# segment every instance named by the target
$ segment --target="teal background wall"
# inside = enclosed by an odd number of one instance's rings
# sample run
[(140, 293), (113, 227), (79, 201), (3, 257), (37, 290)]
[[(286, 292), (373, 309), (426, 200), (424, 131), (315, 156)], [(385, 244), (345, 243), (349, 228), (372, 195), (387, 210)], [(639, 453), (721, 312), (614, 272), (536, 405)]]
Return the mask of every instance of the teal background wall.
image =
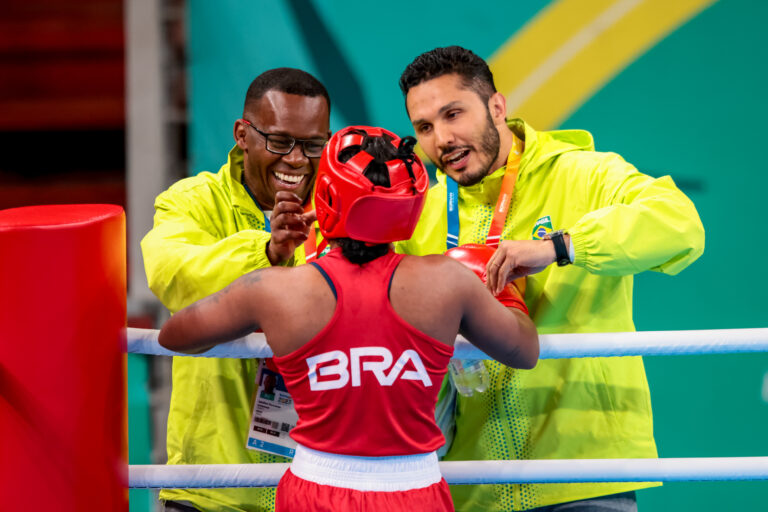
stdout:
[[(768, 38), (763, 28), (768, 17), (768, 3), (743, 0), (719, 1), (658, 44), (608, 84), (562, 124), (567, 127), (585, 127), (594, 133), (599, 150), (614, 150), (651, 175), (672, 174), (696, 205), (706, 229), (706, 250), (700, 260), (674, 278), (646, 271), (635, 279), (635, 319), (637, 330), (706, 329), (768, 327), (766, 288), (768, 273), (761, 256), (768, 248), (764, 192), (768, 183), (768, 166), (761, 153), (764, 121), (768, 116), (768, 72), (762, 62), (768, 62)], [(768, 456), (768, 405), (761, 396), (764, 375), (768, 372), (768, 354), (655, 357), (644, 358), (652, 393), (656, 439), (661, 457), (730, 456)], [(768, 482), (720, 482), (716, 483), (675, 483), (640, 493), (642, 510), (660, 511), (768, 510)], [(741, 247), (752, 235), (739, 236), (741, 230), (757, 235), (751, 248)]]
[[(768, 88), (768, 3), (748, 0), (721, 0), (700, 11), (620, 69), (560, 122), (543, 128), (582, 128), (593, 132), (598, 150), (618, 152), (643, 171), (654, 176), (670, 174), (696, 204), (708, 234), (705, 255), (677, 277), (646, 272), (635, 280), (635, 319), (638, 330), (768, 327), (765, 290), (768, 280), (764, 190), (768, 184), (768, 169), (761, 151), (768, 106), (764, 96)], [(392, 0), (378, 11), (372, 4), (337, 0), (248, 2), (189, 0), (190, 173), (219, 169), (232, 145), (232, 123), (240, 116), (245, 92), (252, 78), (266, 69), (281, 66), (299, 67), (316, 75), (328, 88), (333, 101), (332, 130), (358, 123), (380, 124), (402, 134), (412, 133), (396, 82), (402, 70), (417, 54), (435, 47), (459, 43), (489, 60), (509, 38), (558, 1), (498, 1), (474, 2)], [(768, 367), (768, 354), (653, 357), (645, 358), (653, 399), (656, 437), (661, 457), (768, 455), (768, 404), (760, 394)], [(730, 483), (675, 483), (639, 493), (641, 511), (683, 511), (767, 510), (768, 482), (734, 482)], [(613, 3), (584, 0), (584, 7)]]
[(411, 130), (397, 81), (405, 66), (417, 55), (437, 46), (466, 45), (482, 56), (490, 55), (496, 48), (548, 2), (485, 2), (496, 14), (478, 11), (473, 3), (432, 0), (420, 2), (393, 1), (376, 10), (371, 4), (338, 0), (320, 1), (222, 1), (189, 0), (189, 53), (190, 173), (218, 169), (225, 161), (227, 152), (234, 144), (232, 133), (234, 120), (241, 115), (246, 90), (252, 79), (267, 69), (286, 66), (304, 69), (319, 78), (328, 89), (332, 100), (332, 131), (351, 124), (376, 123), (403, 134)]
[[(129, 464), (151, 464), (151, 452), (152, 448), (149, 387), (148, 355), (128, 354), (127, 363), (127, 395), (129, 426), (128, 436), (129, 444)], [(146, 489), (130, 489), (129, 494), (129, 512), (141, 512), (153, 510), (156, 502), (154, 491)]]

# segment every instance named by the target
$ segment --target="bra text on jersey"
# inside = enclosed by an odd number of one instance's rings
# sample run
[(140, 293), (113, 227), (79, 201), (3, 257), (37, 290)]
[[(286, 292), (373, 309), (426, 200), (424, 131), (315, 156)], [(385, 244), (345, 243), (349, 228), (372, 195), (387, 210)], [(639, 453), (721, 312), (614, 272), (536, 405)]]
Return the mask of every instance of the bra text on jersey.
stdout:
[[(404, 351), (393, 365), (393, 355), (386, 347), (357, 347), (350, 349), (349, 356), (341, 350), (336, 350), (307, 358), (308, 375), (311, 391), (318, 391), (342, 388), (351, 382), (351, 387), (359, 387), (361, 383), (361, 372), (370, 371), (382, 386), (391, 386), (397, 379), (421, 381), (425, 387), (429, 387), (433, 384), (418, 353), (410, 349)], [(403, 370), (410, 360), (414, 370)], [(372, 360), (361, 358), (377, 358)]]

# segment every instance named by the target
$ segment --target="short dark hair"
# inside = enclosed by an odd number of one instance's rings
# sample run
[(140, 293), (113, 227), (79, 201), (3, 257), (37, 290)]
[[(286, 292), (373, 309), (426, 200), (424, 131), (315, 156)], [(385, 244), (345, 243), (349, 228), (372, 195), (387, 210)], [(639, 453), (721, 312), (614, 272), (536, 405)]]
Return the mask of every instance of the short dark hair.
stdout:
[(423, 82), (448, 74), (458, 74), (465, 87), (474, 91), (486, 102), (497, 91), (494, 83), (493, 76), (486, 62), (470, 50), (457, 46), (451, 46), (433, 49), (418, 56), (407, 66), (401, 75), (399, 82), (400, 89), (405, 97), (411, 88)]
[(327, 103), (330, 114), (331, 103), (329, 95), (323, 84), (312, 75), (300, 69), (282, 67), (268, 70), (257, 76), (251, 83), (247, 91), (244, 104), (244, 111), (248, 109), (249, 105), (263, 97), (265, 93), (271, 90), (276, 90), (285, 93), (310, 97), (323, 96)]
[[(397, 150), (392, 143), (392, 137), (386, 134), (379, 136), (370, 136), (361, 130), (357, 133), (364, 135), (363, 142), (359, 145), (348, 146), (339, 153), (338, 158), (341, 162), (346, 162), (362, 150), (374, 157), (364, 169), (363, 175), (371, 181), (375, 186), (391, 187), (388, 168), (385, 162), (406, 156), (412, 156), (416, 140), (412, 137), (403, 137)], [(341, 248), (343, 256), (352, 263), (363, 264), (385, 255), (388, 251), (389, 244), (368, 245), (364, 242), (350, 238), (340, 238), (335, 240)]]

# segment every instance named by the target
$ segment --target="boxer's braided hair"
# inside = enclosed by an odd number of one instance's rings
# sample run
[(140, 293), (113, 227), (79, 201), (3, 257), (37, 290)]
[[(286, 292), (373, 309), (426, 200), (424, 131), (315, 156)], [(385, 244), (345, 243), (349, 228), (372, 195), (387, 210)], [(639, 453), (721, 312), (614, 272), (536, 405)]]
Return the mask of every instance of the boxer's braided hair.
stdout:
[[(352, 145), (342, 150), (339, 154), (338, 158), (343, 164), (361, 151), (365, 151), (373, 157), (372, 161), (367, 165), (363, 172), (364, 176), (377, 186), (387, 187), (391, 186), (386, 162), (397, 159), (402, 159), (405, 163), (411, 178), (415, 179), (412, 169), (414, 158), (413, 149), (416, 143), (416, 139), (409, 136), (402, 138), (398, 147), (394, 147), (392, 143), (392, 137), (386, 134), (382, 136), (370, 136), (365, 132), (361, 130), (349, 132), (362, 134), (365, 140), (359, 145)], [(348, 238), (340, 238), (335, 240), (341, 248), (343, 256), (352, 263), (363, 264), (385, 255), (388, 251), (388, 244), (371, 245), (361, 241)]]

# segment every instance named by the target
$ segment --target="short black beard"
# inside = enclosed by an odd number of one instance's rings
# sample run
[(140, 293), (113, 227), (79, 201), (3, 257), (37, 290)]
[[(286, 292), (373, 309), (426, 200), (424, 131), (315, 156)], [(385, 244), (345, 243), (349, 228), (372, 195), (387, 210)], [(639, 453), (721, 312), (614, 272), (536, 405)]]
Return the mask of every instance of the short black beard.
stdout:
[(495, 126), (489, 112), (487, 112), (487, 121), (486, 128), (481, 140), (480, 149), (481, 154), (490, 156), (489, 160), (485, 163), (485, 169), (481, 168), (477, 173), (462, 173), (458, 180), (458, 184), (466, 187), (474, 185), (481, 181), (492, 171), (491, 167), (497, 159), (500, 148), (500, 139), (498, 131)]

